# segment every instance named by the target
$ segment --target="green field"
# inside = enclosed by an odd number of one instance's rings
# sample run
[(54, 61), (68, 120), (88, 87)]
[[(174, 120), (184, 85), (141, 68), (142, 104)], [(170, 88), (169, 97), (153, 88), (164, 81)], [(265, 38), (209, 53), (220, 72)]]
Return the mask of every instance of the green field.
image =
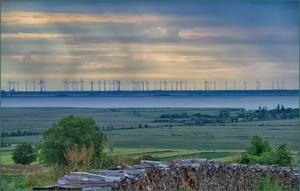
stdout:
[[(163, 114), (187, 113), (189, 115), (201, 112), (204, 114), (216, 114), (221, 110), (217, 108), (177, 108), (149, 108), (145, 109), (141, 108), (132, 108), (112, 109), (78, 108), (1, 108), (2, 124), (2, 132), (10, 132), (18, 130), (25, 131), (36, 131), (40, 132), (46, 129), (61, 118), (67, 115), (72, 114), (76, 116), (81, 116), (90, 117), (94, 119), (100, 128), (104, 128), (112, 126), (116, 129), (119, 128), (137, 128), (139, 124), (143, 125), (147, 124), (152, 127), (159, 127), (167, 125), (171, 125), (175, 126), (180, 123), (153, 123), (152, 120), (159, 118)], [(231, 114), (233, 115), (241, 109), (231, 109)]]
[[(189, 125), (188, 122), (193, 118), (181, 118), (166, 122), (155, 122), (163, 114), (180, 114), (185, 113), (190, 116), (198, 113), (212, 115), (217, 115), (221, 110), (217, 108), (170, 108), (134, 109), (136, 108), (119, 109), (55, 108), (2, 108), (2, 132), (27, 131), (41, 132), (49, 127), (62, 117), (69, 114), (73, 114), (77, 116), (84, 116), (93, 118), (103, 131), (108, 136), (110, 144), (107, 146), (113, 148), (112, 155), (128, 155), (136, 158), (145, 155), (150, 155), (165, 160), (187, 157), (218, 158), (227, 161), (235, 154), (241, 152), (247, 148), (253, 136), (258, 135), (269, 141), (272, 147), (277, 147), (279, 144), (286, 143), (288, 148), (293, 151), (299, 151), (299, 119), (267, 120), (243, 122), (230, 122), (218, 124), (200, 125)], [(12, 164), (11, 156), (11, 152), (14, 146), (21, 143), (26, 142), (37, 144), (42, 143), (42, 134), (38, 135), (16, 136), (8, 136), (2, 137), (2, 142), (12, 146), (8, 148), (2, 148), (1, 153), (1, 164)], [(231, 116), (237, 116), (242, 109), (227, 109)], [(113, 126), (112, 130), (106, 129)]]

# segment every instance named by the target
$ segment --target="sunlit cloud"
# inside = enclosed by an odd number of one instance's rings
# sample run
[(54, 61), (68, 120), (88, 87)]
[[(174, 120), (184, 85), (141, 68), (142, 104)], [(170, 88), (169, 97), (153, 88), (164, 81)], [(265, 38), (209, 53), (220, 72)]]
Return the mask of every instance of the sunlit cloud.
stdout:
[(247, 39), (253, 39), (261, 37), (269, 38), (272, 37), (297, 37), (297, 31), (286, 30), (282, 28), (269, 28), (243, 28), (221, 27), (195, 27), (197, 28), (192, 28), (184, 29), (180, 30), (179, 35), (180, 38), (187, 39), (204, 39), (220, 37), (221, 38), (243, 39), (249, 40)]
[(8, 24), (12, 25), (21, 24), (40, 24), (63, 23), (87, 23), (85, 22), (94, 23), (141, 23), (152, 22), (150, 23), (164, 22), (173, 21), (177, 19), (175, 17), (171, 17), (160, 15), (144, 14), (146, 15), (122, 14), (83, 14), (75, 13), (77, 14), (67, 13), (57, 13), (35, 12), (11, 12), (7, 13), (2, 13), (1, 15), (3, 24)]
[(98, 61), (94, 61), (92, 62), (86, 62), (82, 65), (78, 67), (79, 69), (86, 70), (105, 69), (118, 68), (122, 68), (123, 66), (119, 64), (107, 63)]
[(133, 57), (135, 59), (147, 60), (159, 62), (184, 62), (197, 61), (201, 61), (214, 60), (214, 58), (206, 56), (188, 56), (176, 54), (172, 54), (154, 53), (136, 53), (138, 54), (134, 54)]
[(66, 38), (70, 38), (71, 36), (72, 35), (62, 34), (55, 34), (47, 33), (49, 34), (37, 33), (18, 33), (16, 34), (1, 34), (1, 38), (5, 40), (6, 39), (55, 39)]

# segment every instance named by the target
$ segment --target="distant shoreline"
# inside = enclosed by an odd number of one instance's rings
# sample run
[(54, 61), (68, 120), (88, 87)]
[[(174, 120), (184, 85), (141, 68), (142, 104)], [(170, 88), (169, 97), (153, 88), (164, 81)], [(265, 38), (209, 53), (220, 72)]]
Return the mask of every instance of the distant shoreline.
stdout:
[(222, 96), (226, 97), (237, 96), (299, 96), (299, 90), (195, 90), (173, 91), (169, 91), (154, 90), (150, 91), (41, 91), (1, 91), (1, 97), (141, 97), (164, 96), (210, 96), (217, 97)]

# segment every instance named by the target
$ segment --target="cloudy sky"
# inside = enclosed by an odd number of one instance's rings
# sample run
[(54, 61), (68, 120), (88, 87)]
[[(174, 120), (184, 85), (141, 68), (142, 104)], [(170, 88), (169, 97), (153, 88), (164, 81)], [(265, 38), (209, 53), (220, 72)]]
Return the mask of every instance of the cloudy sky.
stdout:
[(216, 89), (224, 89), (226, 79), (230, 90), (234, 80), (237, 82), (237, 89), (243, 89), (245, 80), (249, 89), (256, 89), (255, 80), (261, 80), (261, 89), (270, 89), (273, 81), (285, 81), (285, 87), (289, 89), (298, 89), (299, 83), (299, 61), (298, 57), (299, 43), (298, 27), (299, 19), (297, 1), (283, 2), (228, 2), (182, 1), (146, 2), (131, 1), (124, 3), (116, 1), (111, 2), (105, 1), (68, 1), (64, 2), (16, 1), (2, 1), (1, 12), (1, 25), (2, 29), (1, 40), (1, 83), (2, 89), (8, 89), (8, 79), (21, 81), (20, 89), (24, 89), (24, 80), (42, 79), (46, 80), (48, 90), (62, 90), (64, 86), (63, 79), (75, 80), (84, 79), (87, 84), (90, 80), (107, 79), (121, 79), (123, 90), (131, 87), (129, 80), (187, 80), (190, 89), (195, 81), (200, 89), (204, 89), (204, 80), (216, 81)]

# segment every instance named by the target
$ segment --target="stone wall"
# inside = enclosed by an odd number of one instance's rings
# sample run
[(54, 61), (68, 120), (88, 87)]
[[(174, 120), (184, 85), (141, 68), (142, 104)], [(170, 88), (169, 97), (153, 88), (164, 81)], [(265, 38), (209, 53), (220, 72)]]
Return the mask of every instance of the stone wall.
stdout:
[(34, 188), (34, 190), (71, 189), (76, 190), (164, 190), (255, 190), (259, 178), (264, 176), (269, 172), (271, 181), (277, 180), (284, 190), (299, 190), (298, 169), (294, 169), (286, 167), (255, 165), (225, 164), (218, 161), (199, 159), (188, 159), (186, 160), (177, 160), (167, 163), (148, 161), (141, 161), (141, 164), (133, 166), (123, 165), (114, 170), (96, 171), (88, 173), (84, 172), (74, 172), (61, 178), (56, 184), (41, 188)]

